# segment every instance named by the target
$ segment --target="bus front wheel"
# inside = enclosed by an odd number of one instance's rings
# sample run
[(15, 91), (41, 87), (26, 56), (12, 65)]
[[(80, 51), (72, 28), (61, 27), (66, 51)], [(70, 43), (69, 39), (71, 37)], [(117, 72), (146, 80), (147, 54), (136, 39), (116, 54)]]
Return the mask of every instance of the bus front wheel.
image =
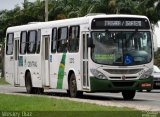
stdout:
[(83, 96), (83, 92), (81, 91), (77, 91), (77, 87), (76, 78), (74, 73), (72, 73), (70, 78), (69, 81), (69, 91), (68, 89), (69, 96), (74, 98), (78, 97), (82, 97)]
[(151, 90), (147, 90), (147, 92), (151, 92)]
[(27, 72), (25, 79), (25, 85), (27, 92), (27, 93), (31, 94), (34, 93), (34, 88), (32, 86), (31, 76), (30, 72)]
[(127, 91), (122, 91), (122, 95), (125, 100), (132, 100), (134, 98), (136, 91), (134, 90), (125, 90)]

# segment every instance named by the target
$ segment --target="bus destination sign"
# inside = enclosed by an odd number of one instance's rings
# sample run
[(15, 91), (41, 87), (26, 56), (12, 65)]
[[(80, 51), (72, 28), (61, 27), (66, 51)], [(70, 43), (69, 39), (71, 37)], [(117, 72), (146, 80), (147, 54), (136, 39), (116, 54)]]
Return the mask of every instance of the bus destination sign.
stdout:
[(133, 26), (140, 26), (141, 28), (142, 24), (142, 21), (104, 21), (104, 26), (126, 26), (124, 27)]
[(95, 18), (97, 19), (93, 19), (91, 27), (93, 29), (136, 29), (134, 28), (141, 29), (149, 29), (150, 27), (149, 28), (149, 23), (147, 19), (141, 18), (124, 18), (126, 19), (122, 18)]

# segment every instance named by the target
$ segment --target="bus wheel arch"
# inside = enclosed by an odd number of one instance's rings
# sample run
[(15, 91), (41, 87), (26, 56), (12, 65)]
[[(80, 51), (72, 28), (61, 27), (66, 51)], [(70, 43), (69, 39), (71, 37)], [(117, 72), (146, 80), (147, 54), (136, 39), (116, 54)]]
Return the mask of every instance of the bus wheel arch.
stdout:
[(26, 70), (25, 77), (25, 85), (27, 92), (27, 93), (31, 94), (34, 93), (34, 87), (33, 89), (32, 83), (31, 74), (29, 70)]
[(83, 92), (81, 91), (76, 90), (78, 89), (77, 86), (76, 76), (73, 70), (71, 70), (70, 72), (69, 70), (68, 79), (68, 88), (67, 92), (69, 95), (69, 96), (74, 98), (78, 97), (82, 97), (83, 96)]

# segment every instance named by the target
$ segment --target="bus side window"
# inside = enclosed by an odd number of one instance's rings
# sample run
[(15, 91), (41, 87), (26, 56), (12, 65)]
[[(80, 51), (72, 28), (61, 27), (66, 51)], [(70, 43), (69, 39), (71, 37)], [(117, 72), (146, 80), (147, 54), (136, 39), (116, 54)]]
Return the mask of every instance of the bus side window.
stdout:
[(6, 50), (6, 54), (8, 55), (12, 55), (13, 53), (13, 43), (14, 35), (15, 34), (11, 33), (7, 35), (7, 39)]
[(79, 50), (79, 36), (80, 32), (79, 34), (80, 30), (80, 26), (71, 26), (69, 32), (69, 47), (68, 45), (69, 52), (78, 52)]
[(20, 54), (25, 54), (26, 52), (26, 46), (27, 48), (26, 44), (27, 46), (26, 40), (27, 42), (27, 33), (28, 32), (25, 31), (21, 32), (20, 46)]
[(35, 31), (29, 31), (28, 36), (29, 37), (28, 40), (28, 47), (27, 52), (30, 53), (35, 53), (36, 49), (36, 42), (37, 38), (36, 40), (37, 31), (33, 30)]
[(57, 52), (67, 52), (67, 45), (68, 31), (68, 27), (63, 27), (58, 29), (58, 34), (57, 47)]
[(37, 39), (36, 52), (38, 55), (40, 53), (40, 49), (41, 37), (41, 30), (40, 29), (38, 30)]
[(51, 47), (51, 51), (52, 53), (56, 53), (56, 49), (57, 41), (56, 43), (57, 39), (57, 30), (58, 29), (54, 28), (52, 30), (52, 36)]

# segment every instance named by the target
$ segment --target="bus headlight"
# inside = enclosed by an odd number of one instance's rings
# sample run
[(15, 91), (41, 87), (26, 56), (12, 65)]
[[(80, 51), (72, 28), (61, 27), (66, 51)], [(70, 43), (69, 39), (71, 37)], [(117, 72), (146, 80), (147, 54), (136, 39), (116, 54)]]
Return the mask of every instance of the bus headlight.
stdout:
[(96, 78), (101, 79), (108, 79), (104, 74), (99, 71), (95, 69), (92, 69), (90, 70), (91, 72)]
[(149, 69), (141, 75), (140, 79), (145, 79), (151, 76), (151, 75), (153, 71), (153, 69), (151, 68)]

